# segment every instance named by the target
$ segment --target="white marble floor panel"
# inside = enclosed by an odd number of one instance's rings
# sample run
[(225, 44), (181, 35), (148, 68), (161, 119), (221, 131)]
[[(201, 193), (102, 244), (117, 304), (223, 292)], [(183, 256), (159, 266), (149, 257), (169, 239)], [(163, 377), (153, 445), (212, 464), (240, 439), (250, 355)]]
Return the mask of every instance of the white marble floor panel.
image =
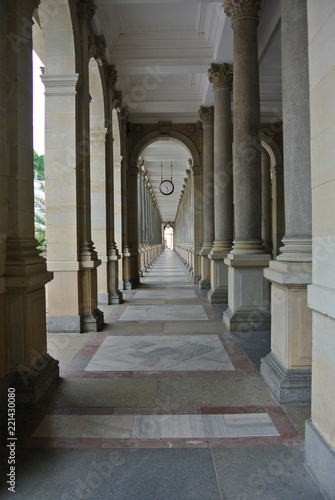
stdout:
[[(154, 439), (167, 438), (220, 438), (245, 437), (280, 436), (267, 413), (261, 414), (215, 415), (135, 415), (134, 420), (133, 429), (131, 435), (132, 438), (150, 438)], [(228, 423), (238, 417), (240, 431), (237, 434)]]
[(190, 335), (170, 336), (149, 336), (111, 336), (106, 338), (85, 369), (86, 371), (181, 371), (234, 370), (234, 367), (217, 335), (202, 335), (194, 336)]
[(167, 299), (197, 299), (196, 291), (192, 290), (185, 290), (179, 289), (173, 290), (139, 290), (135, 291), (134, 298), (137, 299), (156, 299), (160, 298)]
[(138, 321), (142, 322), (149, 321), (200, 321), (209, 320), (203, 306), (199, 305), (157, 305), (155, 306), (127, 306), (125, 310), (120, 316), (119, 321)]

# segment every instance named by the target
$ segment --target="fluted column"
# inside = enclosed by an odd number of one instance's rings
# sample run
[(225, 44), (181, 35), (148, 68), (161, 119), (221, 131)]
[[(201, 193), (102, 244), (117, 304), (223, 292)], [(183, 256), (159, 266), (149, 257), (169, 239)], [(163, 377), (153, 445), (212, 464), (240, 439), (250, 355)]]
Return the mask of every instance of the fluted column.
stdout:
[(268, 154), (264, 148), (262, 148), (261, 155), (262, 188), (262, 239), (264, 243), (265, 250), (270, 254), (272, 250), (271, 218), (271, 214), (272, 210), (271, 203), (271, 179), (270, 158)]
[(309, 99), (308, 48), (307, 13), (306, 1), (294, 0), (282, 0), (281, 14), (282, 56), (283, 115), (285, 223), (286, 232), (280, 254), (263, 273), (272, 285), (271, 353), (262, 360), (261, 373), (265, 381), (281, 403), (306, 403), (310, 401), (312, 328), (312, 313), (307, 304), (307, 286), (312, 282), (311, 197), (311, 175)]
[(203, 126), (203, 193), (204, 239), (200, 252), (201, 256), (201, 279), (198, 286), (202, 289), (207, 290), (211, 289), (211, 263), (208, 257), (213, 245), (214, 239), (214, 107), (207, 107), (201, 106), (199, 113)]
[(233, 234), (233, 179), (231, 174), (232, 156), (232, 133), (231, 110), (231, 88), (233, 76), (233, 69), (231, 64), (213, 64), (208, 72), (209, 80), (213, 84), (214, 98), (214, 221), (214, 243), (209, 256), (211, 260), (211, 288), (208, 294), (208, 300), (213, 303), (228, 303), (228, 270), (224, 260), (231, 249)]
[(263, 269), (268, 266), (270, 256), (266, 254), (261, 237), (261, 219), (262, 215), (261, 194), (261, 162), (259, 77), (257, 36), (258, 16), (261, 0), (225, 0), (224, 5), (225, 14), (230, 17), (234, 34), (233, 114), (234, 118), (233, 129), (234, 138), (233, 151), (234, 199), (234, 237), (233, 248), (225, 260), (228, 267), (228, 308), (223, 316), (224, 323), (231, 330), (261, 330), (270, 328), (269, 295), (269, 286), (263, 276)]

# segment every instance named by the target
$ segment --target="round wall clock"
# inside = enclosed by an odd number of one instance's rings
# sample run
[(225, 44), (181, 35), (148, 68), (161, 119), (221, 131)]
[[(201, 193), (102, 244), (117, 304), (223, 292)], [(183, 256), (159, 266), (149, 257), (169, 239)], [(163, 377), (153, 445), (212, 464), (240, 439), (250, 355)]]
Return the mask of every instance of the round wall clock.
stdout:
[(163, 195), (169, 195), (173, 193), (174, 189), (174, 185), (172, 181), (173, 180), (164, 179), (166, 180), (162, 180), (159, 187), (160, 191)]

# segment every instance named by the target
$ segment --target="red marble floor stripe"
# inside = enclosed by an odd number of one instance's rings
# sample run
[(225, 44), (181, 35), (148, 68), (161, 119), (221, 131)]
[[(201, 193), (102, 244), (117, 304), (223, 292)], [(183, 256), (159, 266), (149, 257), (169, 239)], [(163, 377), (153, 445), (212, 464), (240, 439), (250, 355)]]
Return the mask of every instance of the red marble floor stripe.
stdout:
[(266, 407), (266, 410), (270, 417), (273, 423), (282, 437), (289, 440), (298, 440), (300, 439), (302, 443), (303, 440), (299, 433), (291, 422), (286, 414), (283, 409), (279, 406), (276, 407)]
[(233, 365), (236, 370), (241, 370), (249, 372), (258, 372), (249, 360), (243, 350), (236, 341), (232, 338), (225, 338), (219, 334), (218, 336), (231, 361)]
[(262, 413), (266, 413), (267, 409), (266, 408), (261, 406), (257, 406), (237, 407), (238, 406), (230, 407), (225, 407), (219, 406), (221, 407), (201, 407), (200, 410), (201, 414), (239, 414)]

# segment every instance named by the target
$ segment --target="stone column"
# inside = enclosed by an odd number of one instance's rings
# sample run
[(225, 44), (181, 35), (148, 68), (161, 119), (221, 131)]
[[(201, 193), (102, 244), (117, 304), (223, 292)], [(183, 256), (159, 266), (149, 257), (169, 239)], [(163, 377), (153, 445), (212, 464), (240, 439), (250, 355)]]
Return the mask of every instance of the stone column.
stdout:
[(270, 329), (269, 296), (269, 285), (263, 277), (263, 269), (268, 266), (270, 256), (266, 254), (261, 238), (261, 164), (259, 87), (257, 29), (260, 0), (226, 0), (224, 4), (225, 13), (232, 18), (232, 26), (234, 33), (234, 66), (233, 99), (234, 133), (233, 156), (235, 233), (233, 248), (225, 260), (228, 267), (228, 284), (229, 290), (228, 307), (223, 316), (224, 323), (231, 330), (244, 330), (248, 331)]
[(211, 286), (211, 262), (208, 257), (213, 245), (214, 237), (214, 107), (207, 107), (201, 106), (199, 113), (203, 126), (203, 200), (204, 222), (204, 239), (200, 253), (201, 257), (201, 279), (199, 283), (199, 289), (210, 290)]
[(214, 218), (215, 222), (214, 229), (214, 243), (209, 256), (211, 260), (211, 288), (208, 294), (208, 300), (213, 303), (228, 303), (228, 269), (224, 261), (231, 249), (233, 236), (233, 189), (232, 166), (232, 133), (231, 110), (231, 88), (233, 76), (233, 69), (231, 64), (212, 64), (208, 73), (210, 81), (213, 85), (214, 97)]
[[(204, 240), (203, 232), (204, 228), (203, 209), (203, 169), (199, 166), (193, 166), (191, 172), (192, 203), (191, 204), (192, 211), (191, 228), (191, 237), (192, 253), (193, 281), (196, 285), (199, 283), (201, 276), (201, 261), (200, 252), (202, 244)], [(189, 161), (191, 165), (191, 160), (189, 160)]]
[(54, 272), (54, 280), (48, 287), (48, 313), (47, 323), (49, 332), (61, 332), (66, 331), (75, 332), (98, 331), (103, 325), (103, 314), (97, 307), (97, 268), (100, 264), (91, 237), (90, 163), (89, 78), (89, 52), (92, 39), (91, 34), (90, 20), (95, 11), (83, 2), (77, 5), (78, 22), (81, 41), (81, 57), (78, 63), (79, 75), (60, 75), (48, 74), (41, 78), (46, 88), (46, 152), (45, 156), (46, 168), (46, 219), (48, 246), (47, 253), (48, 269)]
[(0, 415), (3, 409), (3, 402), (7, 401), (7, 390), (9, 384), (16, 388), (16, 404), (34, 404), (41, 399), (52, 383), (58, 376), (58, 362), (47, 354), (45, 306), (45, 284), (52, 279), (52, 274), (47, 272), (45, 261), (40, 255), (34, 235), (34, 193), (33, 160), (32, 99), (32, 52), (31, 25), (32, 15), (39, 2), (28, 1), (1, 2), (0, 13), (0, 173), (1, 182), (0, 189), (0, 333), (1, 362), (0, 375), (0, 395), (6, 394), (1, 400)]
[(262, 148), (261, 153), (261, 162), (262, 184), (262, 227), (261, 234), (264, 245), (266, 251), (271, 254), (272, 250), (271, 213), (272, 215), (271, 196), (271, 178), (270, 157), (264, 148)]
[(134, 288), (139, 285), (139, 275), (138, 242), (138, 232), (137, 228), (138, 222), (138, 211), (137, 188), (137, 165), (133, 166), (132, 165), (128, 168), (127, 187), (127, 203), (128, 211), (127, 209), (128, 223), (128, 239), (131, 257), (130, 260), (130, 280), (132, 288)]
[(310, 402), (312, 323), (312, 314), (307, 305), (307, 285), (312, 282), (311, 199), (311, 175), (309, 97), (307, 10), (305, 1), (295, 0), (282, 0), (281, 9), (282, 58), (283, 112), (285, 215), (286, 232), (283, 242), (282, 252), (264, 273), (265, 277), (272, 283), (272, 292), (271, 309), (272, 313), (271, 330), (271, 353), (261, 361), (261, 375), (280, 403), (306, 403)]

